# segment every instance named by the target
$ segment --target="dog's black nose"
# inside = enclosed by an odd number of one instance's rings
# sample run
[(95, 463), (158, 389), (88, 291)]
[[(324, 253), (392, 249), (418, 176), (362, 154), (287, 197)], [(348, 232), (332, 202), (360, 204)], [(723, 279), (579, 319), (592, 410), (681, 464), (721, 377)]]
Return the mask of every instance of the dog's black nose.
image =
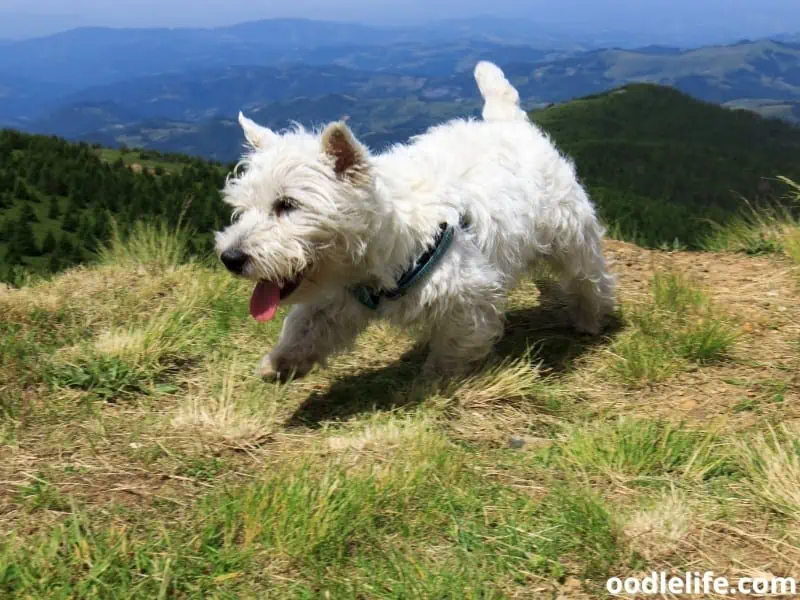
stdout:
[(236, 274), (241, 274), (245, 264), (249, 258), (247, 254), (238, 249), (229, 249), (222, 253), (220, 257), (221, 260), (228, 270)]

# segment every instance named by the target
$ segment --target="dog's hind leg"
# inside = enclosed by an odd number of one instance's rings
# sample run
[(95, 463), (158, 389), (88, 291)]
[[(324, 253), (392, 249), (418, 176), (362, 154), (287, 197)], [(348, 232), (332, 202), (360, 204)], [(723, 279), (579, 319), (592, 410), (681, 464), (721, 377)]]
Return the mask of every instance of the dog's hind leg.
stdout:
[(609, 272), (603, 253), (601, 236), (598, 231), (599, 227), (585, 231), (582, 242), (564, 247), (549, 257), (548, 261), (559, 277), (560, 283), (574, 327), (577, 331), (595, 335), (601, 333), (606, 317), (614, 310), (615, 277)]
[(351, 347), (357, 337), (366, 327), (370, 319), (367, 309), (358, 304), (349, 293), (343, 292), (334, 298), (322, 303), (296, 305), (287, 316), (278, 342), (272, 350), (263, 357), (256, 371), (257, 376), (267, 379), (278, 379), (285, 380), (291, 377), (298, 378), (304, 376), (317, 364), (324, 364), (328, 357)]

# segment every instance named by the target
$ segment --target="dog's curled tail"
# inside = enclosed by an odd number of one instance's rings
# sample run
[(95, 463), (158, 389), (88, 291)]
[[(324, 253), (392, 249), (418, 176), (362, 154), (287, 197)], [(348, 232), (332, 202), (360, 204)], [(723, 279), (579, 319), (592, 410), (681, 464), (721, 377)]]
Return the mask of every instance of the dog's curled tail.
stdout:
[(485, 102), (482, 114), (484, 121), (528, 121), (527, 114), (521, 109), (519, 93), (506, 78), (502, 70), (493, 63), (486, 61), (480, 61), (475, 68), (474, 75), (481, 94)]

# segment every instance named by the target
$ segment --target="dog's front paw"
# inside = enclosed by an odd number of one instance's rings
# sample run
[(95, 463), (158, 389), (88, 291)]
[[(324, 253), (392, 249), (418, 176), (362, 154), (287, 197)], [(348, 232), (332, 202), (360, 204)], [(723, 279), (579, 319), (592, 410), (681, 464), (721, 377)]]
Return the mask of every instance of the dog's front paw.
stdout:
[(310, 372), (314, 365), (314, 360), (310, 359), (300, 359), (288, 357), (283, 355), (270, 353), (264, 356), (261, 360), (255, 372), (256, 376), (269, 381), (280, 381), (284, 382), (293, 379), (297, 379), (301, 378)]

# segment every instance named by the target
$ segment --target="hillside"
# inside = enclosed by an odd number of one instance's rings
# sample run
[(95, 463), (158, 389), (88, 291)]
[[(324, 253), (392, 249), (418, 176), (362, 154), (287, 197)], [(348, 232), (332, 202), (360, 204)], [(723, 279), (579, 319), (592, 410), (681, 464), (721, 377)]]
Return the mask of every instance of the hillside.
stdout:
[[(364, 141), (377, 150), (388, 144), (402, 142), (444, 119), (479, 115), (480, 105), (471, 76), (463, 75), (433, 83), (422, 77), (382, 76), (381, 85), (375, 78), (360, 79), (354, 75), (351, 84), (352, 93), (321, 93), (334, 88), (325, 83), (318, 97), (301, 97), (272, 93), (272, 97), (285, 99), (262, 104), (255, 101), (257, 94), (248, 93), (245, 105), (249, 116), (274, 129), (284, 129), (296, 120), (310, 127), (348, 116), (352, 127)], [(593, 104), (590, 111), (577, 110), (569, 115), (576, 118), (576, 125), (563, 131), (565, 143), (570, 143), (584, 127), (592, 129), (612, 118), (628, 134), (657, 144), (663, 141), (679, 143), (686, 131), (691, 138), (702, 134), (705, 143), (719, 148), (731, 145), (738, 152), (749, 147), (752, 136), (759, 153), (770, 152), (780, 156), (783, 146), (795, 147), (797, 129), (776, 120), (761, 120), (749, 115), (695, 101), (666, 87), (634, 87), (626, 88), (635, 91), (624, 100), (611, 94), (600, 96), (611, 100)], [(84, 137), (90, 141), (110, 146), (118, 143), (152, 148), (164, 152), (199, 154), (225, 161), (235, 160), (239, 152), (239, 132), (234, 116), (198, 120), (169, 120), (153, 118), (137, 123), (128, 107), (90, 103), (76, 106), (37, 126), (41, 129), (57, 128), (59, 122), (69, 123), (61, 128), (66, 135)], [(180, 98), (203, 94), (194, 85), (178, 91), (182, 84), (177, 83), (163, 91), (164, 102), (173, 107), (162, 109), (180, 116)], [(556, 124), (568, 120), (557, 117), (564, 106), (583, 106), (579, 100), (536, 113), (537, 117)], [(617, 129), (607, 128), (591, 135), (618, 138)], [(197, 110), (214, 113), (213, 101), (203, 101)], [(736, 139), (716, 138), (717, 133), (724, 136), (729, 128), (740, 133)], [(651, 104), (666, 112), (663, 116), (637, 105), (640, 100), (648, 108)], [(633, 115), (627, 121), (616, 107), (618, 103)], [(472, 90), (469, 99), (461, 101), (456, 98), (466, 89)], [(793, 110), (790, 101), (769, 110)], [(280, 80), (290, 76), (287, 69)], [(114, 113), (126, 116), (115, 119)], [(723, 151), (718, 160), (725, 160)], [(329, 70), (333, 73), (348, 70)], [(760, 164), (767, 164), (756, 156)]]
[(717, 103), (760, 99), (796, 101), (800, 100), (800, 44), (786, 43), (769, 40), (757, 40), (722, 46), (714, 46), (688, 50), (664, 48), (648, 48), (637, 50), (604, 49), (533, 65), (508, 65), (506, 72), (519, 87), (523, 96), (559, 101), (611, 89), (631, 82), (652, 83), (671, 86), (699, 99)]
[[(696, 249), (713, 229), (709, 220), (724, 222), (739, 213), (747, 201), (764, 203), (779, 200), (786, 188), (773, 182), (778, 174), (800, 179), (800, 129), (775, 120), (764, 120), (749, 112), (733, 111), (697, 101), (666, 87), (634, 85), (616, 91), (532, 112), (532, 116), (576, 162), (579, 171), (614, 236), (649, 246), (678, 243)], [(164, 216), (173, 225), (182, 214), (184, 223), (199, 233), (194, 239), (198, 252), (208, 248), (211, 232), (226, 220), (228, 212), (218, 196), (226, 173), (241, 151), (241, 132), (235, 121), (221, 119), (160, 129), (158, 123), (122, 138), (130, 147), (155, 145), (160, 149), (212, 155), (224, 160), (227, 166), (186, 156), (161, 154), (152, 150), (121, 153), (55, 139), (7, 131), (0, 134), (0, 174), (5, 192), (0, 195), (0, 279), (12, 280), (19, 266), (41, 273), (53, 272), (68, 265), (89, 260), (98, 243), (108, 239), (112, 217), (124, 231), (135, 218)], [(255, 120), (276, 128), (287, 126), (298, 104), (312, 125), (350, 116), (357, 134), (375, 149), (406, 138), (426, 124), (420, 103), (383, 100), (362, 103), (349, 96), (329, 96), (320, 101), (276, 103), (249, 113)], [(363, 108), (382, 114), (386, 127), (369, 133), (357, 125)], [(443, 103), (437, 122), (454, 116)], [(466, 114), (478, 112), (478, 105), (460, 107)], [(98, 141), (110, 143), (115, 139), (101, 137)]]
[(619, 321), (597, 340), (566, 330), (561, 310), (526, 280), (513, 295), (505, 334), (490, 362), (470, 379), (435, 382), (418, 379), (423, 354), (406, 332), (376, 324), (359, 337), (353, 352), (336, 358), (304, 380), (276, 386), (253, 378), (252, 367), (279, 334), (281, 318), (261, 326), (247, 315), (248, 285), (217, 268), (179, 262), (180, 241), (162, 234), (158, 243), (114, 247), (100, 264), (0, 294), (0, 467), (0, 597), (15, 599), (64, 597), (142, 600), (154, 598), (364, 598), (390, 600), (414, 598), (558, 598), (565, 600), (604, 598), (607, 578), (709, 570), (735, 584), (741, 577), (795, 577), (800, 556), (800, 461), (796, 450), (800, 427), (800, 270), (800, 229), (786, 230), (786, 251), (760, 255), (650, 251), (617, 241), (607, 244), (621, 290)]
[(116, 224), (120, 232), (126, 231), (134, 221), (153, 217), (175, 226), (179, 221), (199, 233), (192, 238), (192, 252), (206, 252), (209, 247), (211, 231), (227, 219), (228, 212), (218, 196), (227, 170), (220, 165), (201, 160), (160, 154), (153, 152), (125, 152), (101, 150), (86, 144), (72, 144), (62, 140), (4, 130), (0, 132), (0, 257), (0, 281), (18, 279), (19, 268), (38, 273), (48, 273), (89, 260), (98, 246), (108, 241)]
[(710, 230), (708, 220), (723, 221), (744, 207), (743, 199), (753, 203), (778, 201), (785, 190), (774, 179), (783, 173), (796, 178), (800, 173), (800, 129), (777, 120), (765, 120), (747, 111), (733, 111), (695, 100), (672, 89), (651, 85), (635, 84), (610, 92), (531, 113), (531, 118), (550, 133), (561, 148), (575, 160), (579, 173), (589, 187), (606, 221), (617, 235), (651, 245), (677, 240), (695, 248)]
[[(275, 130), (282, 130), (297, 122), (311, 128), (347, 117), (352, 128), (364, 143), (378, 151), (392, 144), (405, 142), (412, 136), (423, 132), (431, 126), (448, 119), (480, 115), (479, 102), (447, 102), (423, 101), (414, 96), (383, 99), (362, 99), (356, 96), (340, 94), (331, 94), (314, 98), (298, 98), (288, 101), (256, 106), (247, 113), (249, 117)], [(123, 125), (109, 121), (101, 129), (74, 136), (109, 147), (124, 144), (130, 147), (141, 147), (169, 153), (174, 152), (204, 157), (227, 162), (234, 160), (241, 153), (241, 129), (235, 116), (202, 120), (197, 122), (159, 119), (151, 119)], [(69, 129), (81, 127), (88, 121), (96, 123), (107, 116), (106, 107), (87, 105), (70, 110)], [(55, 117), (60, 120), (65, 114), (60, 114)]]
[[(783, 190), (769, 182), (779, 174), (800, 177), (800, 129), (780, 121), (762, 119), (749, 112), (729, 110), (693, 99), (670, 88), (639, 84), (583, 100), (577, 100), (530, 113), (576, 161), (580, 173), (590, 188), (606, 220), (618, 236), (648, 245), (671, 243), (676, 239), (694, 248), (711, 229), (707, 219), (723, 221), (744, 206), (743, 198), (755, 202), (776, 200)], [(253, 109), (248, 116), (277, 130), (286, 127), (298, 114), (303, 125), (312, 126), (349, 116), (352, 127), (362, 140), (376, 150), (401, 141), (444, 119), (480, 113), (477, 102), (454, 105), (442, 101), (431, 116), (428, 106), (417, 100), (364, 99), (343, 95), (330, 95), (317, 100), (307, 99), (273, 103)], [(242, 137), (234, 119), (216, 119), (195, 124), (186, 122), (166, 124), (155, 122), (96, 135), (93, 140), (108, 145), (121, 141), (130, 146), (152, 146), (160, 150), (204, 154), (226, 161), (234, 160), (240, 151)], [(371, 130), (363, 123), (381, 123)]]
[(214, 116), (235, 116), (239, 110), (248, 111), (257, 106), (300, 99), (314, 99), (334, 94), (354, 96), (361, 100), (389, 100), (418, 95), (421, 99), (457, 100), (472, 94), (475, 86), (471, 72), (435, 77), (420, 75), (399, 70), (387, 73), (336, 66), (293, 65), (281, 67), (233, 66), (178, 74), (161, 75), (132, 79), (122, 83), (97, 87), (90, 87), (60, 100), (66, 106), (92, 103), (117, 105), (142, 119), (160, 118), (195, 121)]

